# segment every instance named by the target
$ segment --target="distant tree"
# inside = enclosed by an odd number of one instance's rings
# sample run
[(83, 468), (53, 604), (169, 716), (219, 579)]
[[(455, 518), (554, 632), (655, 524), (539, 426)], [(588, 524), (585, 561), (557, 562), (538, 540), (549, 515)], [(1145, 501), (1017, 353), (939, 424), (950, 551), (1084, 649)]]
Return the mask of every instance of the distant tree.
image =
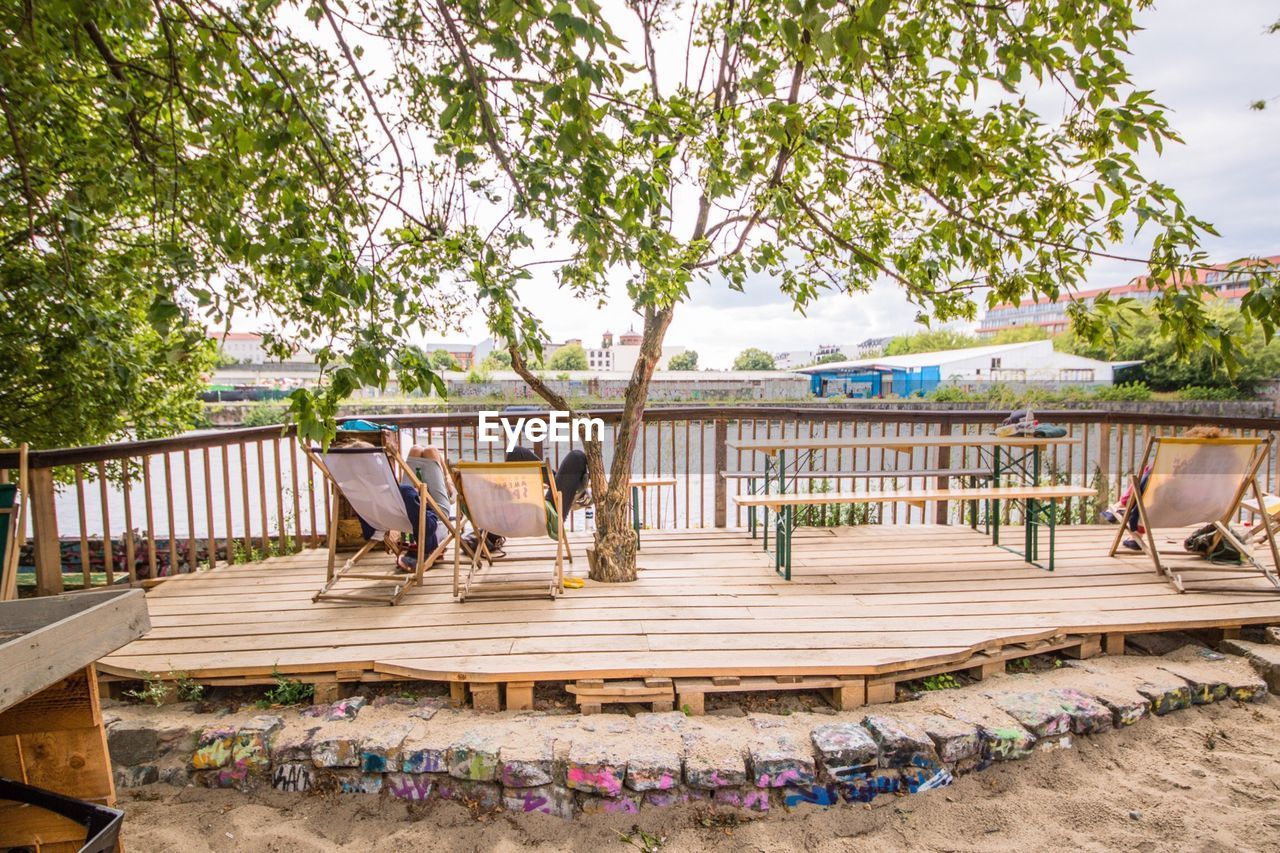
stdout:
[(229, 354), (223, 349), (219, 347), (216, 352), (213, 359), (213, 365), (216, 369), (240, 364), (241, 360)]
[(444, 349), (437, 349), (429, 356), (429, 363), (434, 370), (449, 370), (456, 371), (461, 369), (461, 365), (454, 356)]
[(733, 370), (750, 371), (774, 370), (776, 366), (775, 361), (772, 355), (758, 348), (748, 348), (740, 353), (733, 363)]
[(485, 357), (482, 363), (485, 369), (490, 370), (510, 370), (512, 363), (510, 353), (504, 349), (494, 349)]
[(1005, 329), (977, 341), (978, 345), (991, 345), (1017, 343), (1047, 340), (1051, 337), (1045, 328), (1039, 325), (1029, 324)]
[(816, 359), (812, 364), (818, 365), (845, 361), (850, 359), (842, 352), (837, 351), (825, 354)]
[(668, 363), (668, 369), (674, 371), (693, 371), (698, 369), (698, 355), (696, 351), (689, 350), (672, 356)]
[(965, 348), (979, 345), (979, 341), (975, 336), (962, 332), (946, 329), (927, 330), (908, 335), (895, 337), (885, 346), (884, 356), (903, 355)]
[(559, 371), (588, 370), (588, 359), (584, 348), (579, 344), (574, 343), (563, 346), (554, 351), (547, 362), (547, 369)]
[(1123, 377), (1126, 381), (1145, 382), (1154, 391), (1178, 391), (1191, 387), (1203, 389), (1230, 389), (1242, 395), (1252, 394), (1264, 380), (1280, 377), (1280, 338), (1274, 338), (1268, 343), (1261, 328), (1248, 329), (1238, 310), (1226, 305), (1215, 305), (1208, 310), (1212, 320), (1225, 326), (1240, 341), (1240, 350), (1234, 372), (1228, 370), (1218, 352), (1207, 344), (1187, 353), (1179, 353), (1174, 340), (1150, 309), (1133, 312), (1116, 340), (1093, 345), (1070, 333), (1055, 339), (1055, 348), (1093, 358), (1117, 361), (1141, 361), (1139, 365), (1124, 370)]

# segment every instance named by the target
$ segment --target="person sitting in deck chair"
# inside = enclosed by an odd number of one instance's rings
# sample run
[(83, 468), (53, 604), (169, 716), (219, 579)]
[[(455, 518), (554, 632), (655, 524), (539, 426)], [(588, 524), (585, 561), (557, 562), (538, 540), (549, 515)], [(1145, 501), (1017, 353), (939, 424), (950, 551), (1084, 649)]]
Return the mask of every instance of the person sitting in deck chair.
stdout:
[[(1111, 523), (1120, 523), (1125, 514), (1125, 510), (1132, 499), (1133, 487), (1131, 483), (1121, 495), (1118, 501), (1102, 512), (1103, 519)], [(1187, 438), (1222, 438), (1224, 434), (1220, 428), (1208, 425), (1196, 425), (1182, 435)], [(1134, 513), (1129, 516), (1127, 525), (1130, 532), (1139, 535), (1145, 532), (1141, 526), (1138, 514)], [(1150, 465), (1139, 475), (1138, 488), (1144, 495), (1150, 475)], [(1140, 544), (1132, 537), (1126, 536), (1122, 543), (1123, 547), (1132, 550), (1141, 550)]]
[[(409, 483), (400, 482), (399, 488), (409, 520), (415, 528), (412, 532), (416, 540), (419, 535), (426, 535), (424, 551), (429, 554), (434, 553), (440, 543), (441, 521), (435, 512), (430, 507), (425, 511), (426, 523), (426, 532), (416, 530), (421, 504), (419, 491)], [(435, 447), (414, 446), (410, 451), (409, 457), (430, 460), (438, 464), (420, 466), (423, 472), (440, 471), (439, 480), (445, 480), (440, 462), (444, 458)], [(409, 573), (416, 571), (417, 563), (416, 557), (404, 550), (397, 555), (396, 566), (399, 571)], [(447, 499), (443, 504), (428, 474), (423, 481), (432, 497), (444, 512), (449, 512), (452, 505)], [(356, 513), (365, 540), (373, 539), (376, 533), (375, 528)], [(348, 447), (376, 447), (369, 442), (354, 441), (344, 445)], [(443, 496), (452, 495), (452, 485), (447, 490), (440, 484), (439, 494)]]
[[(591, 500), (588, 487), (586, 455), (583, 451), (575, 449), (566, 453), (554, 475), (554, 483), (547, 482), (545, 500), (551, 521), (548, 528), (548, 536), (556, 539), (559, 520), (555, 510), (554, 490), (560, 494), (560, 506), (564, 507), (566, 514), (575, 508), (587, 506)], [(538, 462), (543, 461), (530, 449), (519, 445), (506, 454), (505, 462)], [(490, 533), (487, 542), (489, 552), (496, 558), (504, 556), (501, 549), (505, 539)], [(464, 547), (469, 551), (475, 546), (475, 538), (473, 533), (463, 540)]]

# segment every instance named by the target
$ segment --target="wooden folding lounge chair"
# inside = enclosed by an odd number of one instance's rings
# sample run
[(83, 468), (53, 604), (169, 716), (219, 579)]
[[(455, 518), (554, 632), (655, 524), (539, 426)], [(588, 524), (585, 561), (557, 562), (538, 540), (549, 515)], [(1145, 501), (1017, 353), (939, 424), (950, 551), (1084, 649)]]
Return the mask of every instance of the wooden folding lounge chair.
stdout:
[[(1256, 506), (1266, 506), (1258, 479), (1259, 470), (1269, 457), (1274, 440), (1273, 436), (1229, 438), (1154, 437), (1149, 440), (1138, 472), (1150, 471), (1144, 490), (1138, 473), (1132, 476), (1131, 496), (1109, 554), (1115, 556), (1135, 512), (1142, 530), (1133, 534), (1142, 551), (1150, 557), (1157, 571), (1167, 577), (1180, 592), (1187, 588), (1180, 572), (1201, 571), (1238, 572), (1252, 570), (1260, 573), (1278, 590), (1280, 583), (1274, 568), (1280, 566), (1280, 555), (1270, 514), (1260, 513), (1261, 539), (1267, 541), (1274, 567), (1263, 566), (1230, 526), (1240, 513), (1244, 499), (1250, 494)], [(1208, 554), (1225, 542), (1241, 554), (1241, 564), (1232, 566), (1202, 558), (1172, 567), (1166, 558), (1175, 555), (1192, 557), (1186, 550), (1160, 551), (1156, 544), (1156, 531), (1179, 528), (1179, 538), (1186, 537), (1189, 526), (1213, 524), (1214, 532)]]
[(544, 494), (551, 479), (546, 462), (460, 462), (453, 466), (458, 495), (460, 516), (465, 515), (475, 532), (475, 547), (471, 549), (467, 567), (462, 565), (462, 548), (456, 547), (454, 553), (454, 597), (463, 602), (473, 593), (473, 587), (495, 590), (502, 598), (513, 592), (544, 593), (553, 599), (564, 590), (564, 558), (569, 550), (565, 532), (565, 520), (558, 490), (551, 489), (557, 526), (555, 562), (546, 580), (528, 580), (528, 572), (507, 572), (515, 577), (506, 580), (488, 579), (482, 584), (478, 583), (481, 570), (487, 565), (493, 567), (493, 558), (487, 545), (488, 535), (510, 538), (547, 538), (551, 515)]
[[(324, 473), (334, 487), (332, 510), (328, 540), (329, 550), (325, 585), (313, 596), (313, 601), (366, 601), (396, 605), (412, 585), (420, 585), (424, 572), (438, 560), (449, 543), (457, 538), (457, 530), (447, 514), (435, 503), (426, 487), (393, 446), (382, 447), (331, 447), (326, 451), (303, 447), (306, 453)], [(380, 543), (393, 549), (398, 543), (392, 533), (409, 534), (416, 528), (419, 532), (416, 541), (416, 568), (412, 574), (357, 571), (357, 563)], [(340, 569), (336, 569), (339, 496), (346, 499), (354, 510), (374, 530), (374, 534)], [(418, 491), (420, 499), (419, 517), (415, 526), (406, 511), (397, 476), (397, 471)], [(425, 523), (428, 508), (435, 512), (445, 533), (438, 545), (430, 554), (425, 553)], [(347, 580), (382, 581), (393, 585), (388, 592), (371, 592), (376, 586), (350, 591), (334, 591), (336, 584)]]
[(24, 444), (17, 448), (18, 458), (17, 467), (19, 474), (17, 483), (0, 483), (0, 601), (17, 599), (17, 576), (19, 564), (19, 553), (25, 537), (25, 501), (21, 490), (26, 486), (28, 474), (28, 446)]

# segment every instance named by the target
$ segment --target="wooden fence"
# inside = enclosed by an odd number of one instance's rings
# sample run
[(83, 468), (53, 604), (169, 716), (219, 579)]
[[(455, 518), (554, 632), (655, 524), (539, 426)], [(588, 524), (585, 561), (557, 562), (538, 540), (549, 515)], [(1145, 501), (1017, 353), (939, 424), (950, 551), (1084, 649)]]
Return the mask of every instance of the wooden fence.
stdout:
[[(293, 428), (267, 427), (193, 433), (166, 439), (31, 452), (24, 492), (27, 508), (28, 566), (34, 565), (36, 594), (143, 580), (297, 550), (322, 543), (330, 522), (326, 481), (299, 448)], [(916, 436), (990, 431), (1004, 412), (706, 406), (651, 409), (637, 438), (632, 475), (675, 478), (677, 485), (646, 496), (644, 511), (651, 524), (663, 508), (663, 526), (723, 527), (744, 525), (745, 517), (730, 498), (747, 487), (744, 480), (721, 477), (721, 472), (758, 470), (763, 461), (733, 446), (737, 439), (789, 437)], [(1064, 425), (1076, 442), (1046, 454), (1044, 474), (1055, 482), (1098, 486), (1100, 500), (1068, 508), (1073, 521), (1092, 521), (1098, 509), (1120, 492), (1150, 436), (1176, 434), (1207, 419), (1191, 415), (1157, 415), (1065, 410), (1036, 412), (1041, 420)], [(814, 470), (840, 472), (874, 469), (888, 471), (872, 488), (887, 482), (923, 486), (912, 470), (973, 467), (972, 448), (895, 454), (875, 449), (819, 451), (807, 462)], [(402, 445), (431, 443), (443, 449), (450, 459), (501, 459), (503, 446), (483, 443), (477, 429), (478, 413), (379, 416), (376, 421), (399, 427)], [(880, 523), (948, 523), (954, 508), (920, 509), (883, 505), (873, 519)], [(1280, 426), (1274, 418), (1215, 418), (1211, 423), (1243, 435), (1266, 435)], [(605, 453), (611, 455), (620, 415), (617, 409), (580, 413), (601, 418), (606, 424)], [(867, 488), (868, 480), (836, 476), (810, 481), (807, 488)], [(533, 448), (556, 464), (575, 446), (572, 441)], [(1266, 465), (1264, 487), (1273, 492), (1280, 480), (1280, 459), (1273, 455)], [(17, 468), (17, 452), (0, 450), (0, 473)], [(584, 518), (570, 521), (581, 530)]]

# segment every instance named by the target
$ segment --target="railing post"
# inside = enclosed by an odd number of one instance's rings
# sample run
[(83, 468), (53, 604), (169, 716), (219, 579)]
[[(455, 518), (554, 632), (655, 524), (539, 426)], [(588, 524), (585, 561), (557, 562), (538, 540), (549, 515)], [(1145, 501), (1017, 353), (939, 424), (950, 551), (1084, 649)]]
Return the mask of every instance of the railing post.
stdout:
[(727, 481), (721, 474), (727, 467), (727, 420), (717, 418), (714, 422), (714, 465), (711, 474), (714, 479), (715, 498), (714, 511), (714, 527), (724, 529), (727, 525)]
[(1112, 450), (1111, 445), (1111, 426), (1108, 420), (1102, 420), (1099, 424), (1098, 463), (1099, 488), (1098, 501), (1096, 507), (1096, 521), (1100, 524), (1103, 520), (1101, 514), (1110, 504), (1110, 459)]
[[(935, 505), (935, 523), (941, 525), (949, 524), (949, 507), (947, 501), (937, 501)], [(950, 468), (951, 448), (947, 446), (938, 447), (937, 466), (940, 471)], [(950, 435), (952, 431), (951, 418), (943, 417), (940, 421), (939, 435)], [(942, 475), (937, 480), (937, 487), (941, 489), (949, 488), (951, 480), (947, 475)], [(962, 516), (964, 503), (960, 503)], [(927, 468), (927, 452), (924, 459)]]
[(33, 524), (33, 545), (36, 580), (36, 594), (40, 596), (60, 594), (64, 591), (56, 509), (55, 491), (52, 468), (31, 468), (28, 473), (28, 483), (23, 485), (27, 490)]

